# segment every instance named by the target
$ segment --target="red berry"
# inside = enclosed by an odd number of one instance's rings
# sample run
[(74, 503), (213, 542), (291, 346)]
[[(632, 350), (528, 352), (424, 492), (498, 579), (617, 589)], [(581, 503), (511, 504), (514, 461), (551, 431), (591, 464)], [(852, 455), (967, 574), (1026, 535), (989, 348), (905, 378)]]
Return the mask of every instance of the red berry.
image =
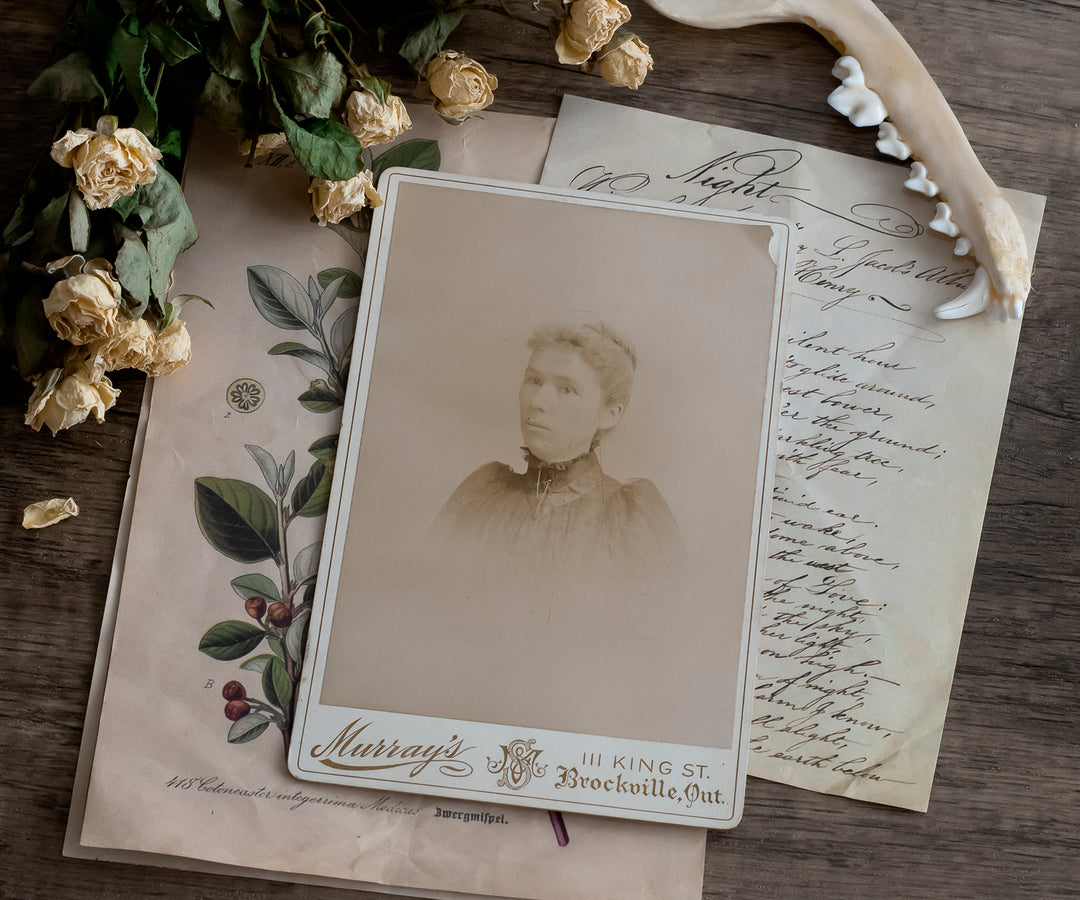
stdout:
[(223, 686), (222, 693), (223, 698), (228, 701), (239, 700), (244, 700), (246, 697), (246, 691), (243, 685), (238, 681), (233, 680), (228, 682)]
[(275, 626), (281, 628), (287, 627), (292, 621), (293, 617), (293, 613), (285, 603), (279, 601), (271, 604), (267, 611), (267, 616), (270, 623)]
[(232, 721), (236, 721), (243, 718), (250, 713), (251, 709), (249, 703), (244, 700), (236, 699), (228, 702), (225, 707), (225, 716)]
[(245, 609), (249, 616), (257, 620), (261, 618), (266, 611), (267, 605), (264, 598), (257, 596), (252, 596), (245, 601)]

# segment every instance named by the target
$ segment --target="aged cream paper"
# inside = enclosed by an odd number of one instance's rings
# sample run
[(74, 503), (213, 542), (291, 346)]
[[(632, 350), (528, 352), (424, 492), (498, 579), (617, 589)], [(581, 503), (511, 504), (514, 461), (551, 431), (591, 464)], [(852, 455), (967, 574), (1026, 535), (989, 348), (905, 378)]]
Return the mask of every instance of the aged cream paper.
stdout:
[[(751, 737), (750, 774), (805, 788), (918, 810), (927, 808), (1020, 325), (988, 323), (984, 317), (950, 322), (935, 321), (931, 310), (967, 286), (974, 270), (969, 261), (952, 256), (952, 242), (926, 229), (935, 204), (902, 188), (906, 168), (744, 132), (571, 97), (565, 99), (541, 180), (555, 186), (789, 216), (799, 229), (781, 401), (781, 426)], [(1035, 245), (1044, 198), (1009, 192), (1032, 249)], [(717, 271), (715, 291), (724, 291), (725, 274)], [(679, 439), (695, 441), (693, 421)], [(627, 266), (663, 264), (646, 259)]]
[[(336, 433), (341, 409), (323, 410), (319, 400), (331, 386), (306, 351), (281, 352), (284, 338), (312, 339), (275, 306), (271, 321), (255, 307), (248, 267), (269, 266), (306, 286), (309, 276), (339, 267), (360, 273), (363, 263), (347, 240), (311, 223), (306, 175), (280, 157), (244, 170), (228, 140), (207, 137), (193, 151), (185, 190), (202, 239), (180, 262), (178, 289), (212, 299), (214, 311), (197, 303), (184, 309), (196, 352), (189, 367), (154, 384), (125, 556), (118, 557), (119, 596), (108, 612), (114, 628), (99, 652), (98, 691), (109, 664), (98, 720), (91, 707), (80, 785), (88, 779), (84, 810), (77, 795), (66, 853), (431, 895), (446, 891), (513, 897), (701, 896), (704, 831), (567, 815), (568, 846), (559, 847), (547, 812), (308, 785), (287, 776), (281, 731), (272, 723), (246, 742), (228, 743), (225, 737), (267, 711), (269, 652), (224, 660), (199, 651), (200, 642), (217, 622), (253, 623), (242, 594), (265, 593), (277, 572), (271, 561), (251, 563), (251, 545), (234, 546), (232, 559), (217, 551), (200, 530), (195, 511), (196, 478), (261, 483), (268, 453), (295, 479), (291, 504), (308, 502), (322, 440)], [(550, 131), (550, 121), (495, 115), (453, 130), (416, 114), (414, 135), (439, 137), (446, 170), (490, 171), (536, 181)], [(287, 526), (293, 585), (313, 570), (323, 519), (301, 517)], [(254, 710), (233, 724), (224, 714), (223, 685), (240, 681)], [(349, 323), (349, 295), (333, 273), (339, 297), (326, 321)], [(346, 348), (345, 326), (328, 326), (327, 347)], [(405, 637), (386, 637), (399, 643), (401, 664), (419, 666)]]

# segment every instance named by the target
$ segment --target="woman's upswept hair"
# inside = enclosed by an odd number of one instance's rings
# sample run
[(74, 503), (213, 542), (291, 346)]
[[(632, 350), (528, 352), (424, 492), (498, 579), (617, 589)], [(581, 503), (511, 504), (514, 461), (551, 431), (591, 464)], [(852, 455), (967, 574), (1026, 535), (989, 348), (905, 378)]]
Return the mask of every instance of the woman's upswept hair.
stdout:
[(570, 346), (578, 352), (595, 373), (608, 406), (620, 405), (625, 407), (630, 398), (637, 361), (636, 353), (632, 344), (604, 323), (590, 323), (583, 325), (556, 325), (539, 328), (533, 334), (528, 343), (530, 350), (535, 351), (551, 346)]

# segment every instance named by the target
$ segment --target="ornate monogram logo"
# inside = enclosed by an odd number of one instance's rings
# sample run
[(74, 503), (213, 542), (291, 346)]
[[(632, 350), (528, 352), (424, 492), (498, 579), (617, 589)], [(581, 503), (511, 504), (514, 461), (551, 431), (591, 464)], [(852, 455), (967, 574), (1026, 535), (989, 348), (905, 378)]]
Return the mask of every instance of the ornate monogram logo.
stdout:
[(526, 786), (533, 777), (542, 778), (546, 774), (547, 766), (538, 764), (537, 760), (542, 751), (533, 747), (535, 739), (515, 740), (500, 746), (503, 754), (501, 761), (487, 757), (487, 768), (490, 773), (500, 775), (497, 786), (507, 787), (513, 790), (519, 790)]

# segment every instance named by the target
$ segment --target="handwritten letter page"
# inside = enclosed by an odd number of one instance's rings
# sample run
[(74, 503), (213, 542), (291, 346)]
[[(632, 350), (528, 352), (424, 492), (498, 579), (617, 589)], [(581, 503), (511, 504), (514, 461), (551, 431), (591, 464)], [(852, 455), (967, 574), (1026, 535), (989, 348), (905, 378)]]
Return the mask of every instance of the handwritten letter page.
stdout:
[[(927, 808), (1020, 324), (997, 325), (980, 318), (948, 322), (934, 320), (932, 309), (967, 286), (974, 271), (970, 259), (953, 256), (953, 242), (927, 229), (935, 204), (903, 189), (904, 168), (781, 140), (571, 97), (565, 98), (543, 175), (544, 184), (789, 217), (799, 228), (781, 400), (781, 421), (751, 738), (750, 774), (822, 792), (920, 810)], [(1044, 198), (1010, 192), (1009, 196), (1034, 247)], [(710, 466), (710, 447), (701, 444), (701, 466)], [(716, 291), (724, 291), (724, 274), (717, 272)], [(693, 422), (679, 439), (694, 440)]]

